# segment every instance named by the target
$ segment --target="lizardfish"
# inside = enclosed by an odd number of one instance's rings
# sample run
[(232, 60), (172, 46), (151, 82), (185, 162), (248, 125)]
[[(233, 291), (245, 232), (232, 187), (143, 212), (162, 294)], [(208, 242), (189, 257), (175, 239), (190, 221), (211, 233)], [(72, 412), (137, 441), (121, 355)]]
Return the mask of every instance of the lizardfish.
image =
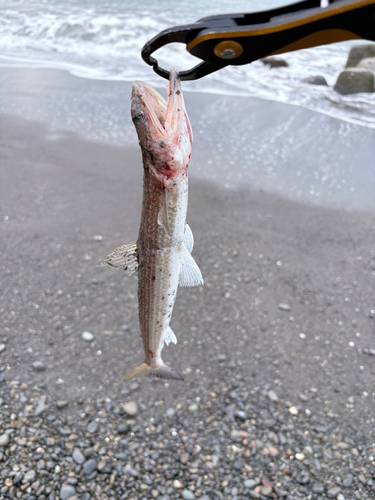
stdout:
[(121, 246), (100, 261), (99, 265), (108, 265), (125, 270), (129, 274), (137, 273), (138, 277), (139, 320), (145, 355), (144, 362), (127, 373), (125, 380), (141, 376), (150, 376), (162, 378), (184, 379), (178, 372), (164, 363), (161, 356), (164, 343), (177, 342), (176, 336), (169, 326), (175, 301), (178, 286), (196, 286), (204, 284), (199, 268), (191, 255), (194, 241), (190, 227), (186, 223), (188, 203), (188, 183), (187, 170), (192, 148), (192, 131), (186, 111), (178, 73), (172, 69), (167, 87), (167, 103), (151, 86), (139, 81), (133, 83), (131, 101), (131, 116), (137, 132), (142, 153), (144, 174), (142, 212), (138, 238), (136, 242)]

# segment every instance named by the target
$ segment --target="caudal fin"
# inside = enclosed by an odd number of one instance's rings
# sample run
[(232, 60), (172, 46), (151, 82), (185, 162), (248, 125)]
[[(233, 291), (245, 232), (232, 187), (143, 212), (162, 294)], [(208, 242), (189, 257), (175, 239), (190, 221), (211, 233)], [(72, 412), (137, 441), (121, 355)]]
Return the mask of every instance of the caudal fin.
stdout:
[(145, 376), (158, 378), (165, 379), (171, 379), (184, 380), (184, 378), (175, 370), (162, 362), (162, 364), (157, 367), (153, 368), (149, 366), (145, 361), (141, 364), (134, 368), (126, 374), (124, 380), (129, 380), (133, 378)]

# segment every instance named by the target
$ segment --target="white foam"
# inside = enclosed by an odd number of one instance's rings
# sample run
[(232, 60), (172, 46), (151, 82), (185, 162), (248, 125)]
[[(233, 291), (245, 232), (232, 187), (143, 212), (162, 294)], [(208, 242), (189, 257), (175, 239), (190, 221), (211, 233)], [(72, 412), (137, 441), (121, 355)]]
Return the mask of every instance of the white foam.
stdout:
[[(161, 80), (141, 59), (140, 53), (144, 43), (162, 30), (170, 26), (192, 22), (205, 15), (228, 11), (228, 4), (222, 0), (218, 0), (213, 6), (207, 1), (193, 1), (182, 0), (178, 3), (168, 0), (158, 2), (129, 0), (125, 3), (114, 0), (107, 3), (98, 2), (49, 1), (41, 4), (32, 0), (11, 3), (0, 0), (0, 66), (27, 67), (45, 67), (62, 69), (82, 78), (130, 81), (134, 79), (143, 79), (154, 85), (161, 86)], [(301, 106), (375, 129), (375, 94), (361, 94), (349, 96), (342, 96), (334, 92), (332, 87), (340, 71), (344, 68), (349, 48), (353, 42), (346, 42), (282, 55), (290, 65), (286, 68), (270, 69), (258, 61), (250, 65), (229, 67), (198, 81), (184, 83), (184, 90), (229, 95), (255, 96)], [(199, 61), (186, 52), (182, 45), (174, 44), (164, 48), (156, 54), (162, 65), (167, 68), (173, 65), (181, 70), (192, 67)], [(315, 86), (300, 82), (305, 77), (318, 74), (325, 77), (330, 87)], [(259, 0), (247, 1), (241, 0), (236, 5), (237, 11), (255, 10), (265, 5)], [(268, 7), (283, 3), (277, 0), (268, 3)]]

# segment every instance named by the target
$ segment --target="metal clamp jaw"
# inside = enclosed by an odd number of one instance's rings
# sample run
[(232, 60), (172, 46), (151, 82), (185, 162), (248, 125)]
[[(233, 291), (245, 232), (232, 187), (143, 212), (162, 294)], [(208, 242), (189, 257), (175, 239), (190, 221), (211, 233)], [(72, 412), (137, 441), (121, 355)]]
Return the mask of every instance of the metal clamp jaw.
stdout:
[(247, 64), (264, 57), (301, 49), (352, 39), (366, 39), (375, 41), (375, 0), (304, 0), (297, 3), (270, 10), (246, 14), (232, 14), (206, 17), (192, 24), (174, 27), (163, 31), (146, 43), (142, 50), (142, 57), (147, 64), (151, 65), (156, 73), (165, 78), (169, 79), (169, 71), (159, 67), (158, 62), (152, 55), (156, 50), (170, 43), (184, 43), (189, 53), (203, 60), (203, 62), (189, 70), (179, 72), (181, 80), (197, 80), (228, 65), (240, 65)]

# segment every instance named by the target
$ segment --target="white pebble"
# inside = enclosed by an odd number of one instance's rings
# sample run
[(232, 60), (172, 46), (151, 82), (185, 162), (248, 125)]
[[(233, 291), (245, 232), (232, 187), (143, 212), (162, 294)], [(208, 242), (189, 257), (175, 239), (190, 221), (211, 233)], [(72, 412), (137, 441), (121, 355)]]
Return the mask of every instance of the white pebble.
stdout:
[(81, 336), (83, 340), (87, 342), (91, 342), (94, 338), (94, 335), (91, 333), (87, 331), (83, 332)]

